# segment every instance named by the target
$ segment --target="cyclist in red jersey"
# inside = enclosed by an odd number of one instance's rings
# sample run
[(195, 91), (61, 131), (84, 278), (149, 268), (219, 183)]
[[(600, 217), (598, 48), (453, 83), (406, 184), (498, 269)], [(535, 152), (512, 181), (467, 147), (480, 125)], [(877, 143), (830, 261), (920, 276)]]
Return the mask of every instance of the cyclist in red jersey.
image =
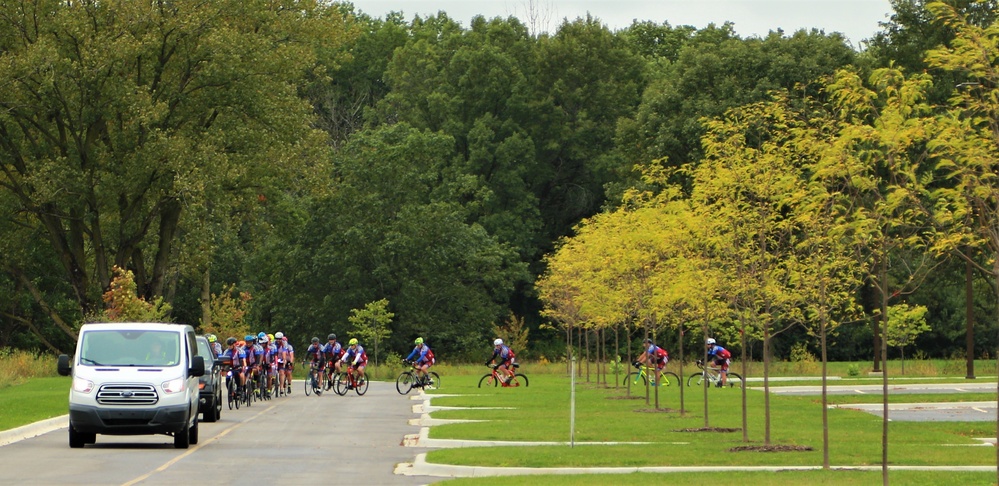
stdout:
[(727, 376), (730, 363), (731, 353), (721, 346), (717, 344), (715, 338), (709, 338), (706, 340), (707, 354), (708, 358), (713, 360), (714, 364), (721, 370), (719, 372), (721, 380), (716, 386), (719, 387), (724, 387), (727, 382)]
[(507, 375), (504, 385), (509, 383), (514, 376), (515, 370), (514, 361), (515, 363), (515, 354), (512, 349), (504, 344), (502, 339), (498, 338), (494, 340), (494, 350), (490, 359), (485, 363), (487, 366), (498, 360), (498, 369), (503, 370), (503, 373)]

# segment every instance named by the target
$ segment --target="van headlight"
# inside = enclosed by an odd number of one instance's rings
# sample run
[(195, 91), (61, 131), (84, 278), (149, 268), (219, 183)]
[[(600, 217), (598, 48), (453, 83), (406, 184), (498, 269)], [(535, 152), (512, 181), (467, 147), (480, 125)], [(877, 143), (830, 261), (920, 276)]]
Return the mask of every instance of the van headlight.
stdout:
[(176, 393), (180, 392), (184, 390), (185, 381), (187, 381), (182, 377), (180, 377), (175, 379), (164, 382), (161, 385), (165, 393)]
[(94, 384), (92, 381), (82, 378), (74, 377), (72, 384), (73, 390), (80, 393), (89, 394), (94, 388)]

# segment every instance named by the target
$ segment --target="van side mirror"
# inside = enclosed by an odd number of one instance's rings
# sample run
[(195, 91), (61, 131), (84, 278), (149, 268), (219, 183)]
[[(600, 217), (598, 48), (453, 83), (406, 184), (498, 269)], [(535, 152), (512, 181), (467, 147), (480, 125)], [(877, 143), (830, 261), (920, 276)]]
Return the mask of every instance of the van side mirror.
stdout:
[(65, 354), (58, 355), (57, 367), (57, 371), (59, 375), (64, 376), (69, 376), (71, 373), (71, 367), (69, 359), (69, 356)]
[(200, 377), (205, 374), (205, 364), (203, 356), (194, 356), (192, 362), (192, 366), (189, 371), (189, 376)]

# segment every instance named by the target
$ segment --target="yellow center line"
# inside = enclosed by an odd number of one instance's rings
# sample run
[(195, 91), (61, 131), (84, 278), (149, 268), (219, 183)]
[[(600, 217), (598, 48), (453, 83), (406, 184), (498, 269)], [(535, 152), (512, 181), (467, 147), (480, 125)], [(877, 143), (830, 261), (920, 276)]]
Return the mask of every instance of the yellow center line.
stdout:
[(122, 484), (122, 486), (131, 486), (147, 479), (153, 475), (164, 471), (182, 459), (192, 454), (213, 441), (217, 441), (239, 427), (254, 420), (265, 413), (270, 411), (278, 405), (274, 404), (246, 420), (235, 424), (224, 430), (207, 441), (202, 441), (196, 446), (187, 450), (182, 454), (172, 459), (156, 469), (130, 481)]

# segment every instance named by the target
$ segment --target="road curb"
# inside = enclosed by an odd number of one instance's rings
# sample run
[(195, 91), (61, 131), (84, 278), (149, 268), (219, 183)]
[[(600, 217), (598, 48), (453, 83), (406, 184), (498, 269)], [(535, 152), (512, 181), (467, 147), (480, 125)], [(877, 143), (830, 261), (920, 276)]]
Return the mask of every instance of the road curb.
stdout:
[(45, 434), (59, 429), (68, 427), (68, 414), (67, 414), (8, 430), (4, 431), (0, 431), (0, 447), (15, 443), (30, 438)]

